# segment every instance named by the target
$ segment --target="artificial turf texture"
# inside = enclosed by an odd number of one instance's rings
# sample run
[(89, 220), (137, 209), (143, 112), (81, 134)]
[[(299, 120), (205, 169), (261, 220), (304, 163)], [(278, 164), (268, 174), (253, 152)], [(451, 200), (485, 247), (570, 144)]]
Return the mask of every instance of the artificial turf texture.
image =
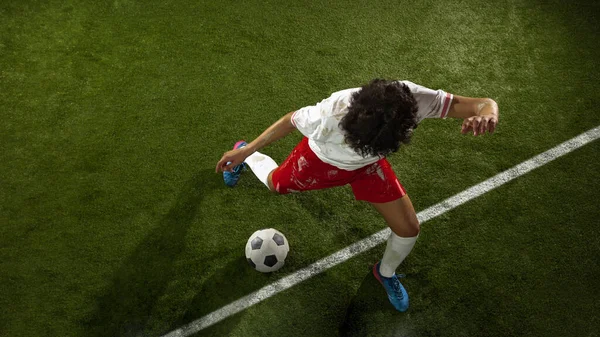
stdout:
[[(599, 2), (529, 1), (297, 1), (289, 3), (270, 1), (43, 1), (4, 0), (0, 4), (0, 313), (0, 336), (157, 336), (173, 330), (385, 227), (384, 223), (368, 205), (354, 201), (349, 187), (283, 196), (272, 195), (249, 172), (243, 176), (238, 188), (226, 188), (213, 168), (221, 155), (239, 139), (251, 140), (283, 114), (318, 101), (337, 90), (359, 86), (375, 77), (404, 79), (460, 95), (493, 98), (499, 103), (501, 116), (497, 133), (489, 137), (462, 136), (458, 120), (426, 120), (416, 131), (412, 144), (389, 159), (419, 211), (600, 124), (599, 55)], [(369, 270), (384, 250), (382, 245), (203, 331), (198, 336), (498, 336), (597, 335), (600, 330), (600, 266), (598, 146), (597, 141), (425, 224), (415, 249), (401, 267), (412, 305), (406, 314), (394, 312)], [(249, 234), (263, 227), (274, 227), (286, 234), (292, 248), (284, 269), (270, 275), (257, 274), (244, 263), (243, 249)], [(280, 163), (302, 136), (296, 132), (262, 151)]]

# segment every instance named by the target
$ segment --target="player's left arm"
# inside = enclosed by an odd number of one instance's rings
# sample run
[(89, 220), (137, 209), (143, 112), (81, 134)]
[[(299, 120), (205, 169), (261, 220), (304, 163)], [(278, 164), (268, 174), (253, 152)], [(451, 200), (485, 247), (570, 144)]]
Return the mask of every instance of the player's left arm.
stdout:
[(493, 100), (489, 98), (476, 98), (454, 95), (451, 105), (448, 112), (447, 117), (458, 118), (464, 119), (461, 131), (464, 135), (472, 130), (475, 136), (482, 135), (487, 132), (491, 134), (494, 132), (498, 124), (499, 112), (497, 103)]

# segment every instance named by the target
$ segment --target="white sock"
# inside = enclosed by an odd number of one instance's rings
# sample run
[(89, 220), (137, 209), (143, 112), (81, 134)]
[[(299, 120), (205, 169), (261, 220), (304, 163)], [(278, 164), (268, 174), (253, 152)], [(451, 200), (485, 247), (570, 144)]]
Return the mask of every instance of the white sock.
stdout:
[(385, 277), (390, 277), (394, 275), (396, 269), (402, 262), (410, 252), (414, 246), (419, 235), (406, 238), (397, 236), (393, 231), (387, 241), (387, 245), (380, 266), (380, 274)]
[(271, 171), (278, 167), (275, 161), (271, 158), (259, 152), (256, 152), (246, 158), (245, 162), (249, 165), (252, 171), (260, 181), (264, 183), (269, 189), (268, 180), (268, 176)]

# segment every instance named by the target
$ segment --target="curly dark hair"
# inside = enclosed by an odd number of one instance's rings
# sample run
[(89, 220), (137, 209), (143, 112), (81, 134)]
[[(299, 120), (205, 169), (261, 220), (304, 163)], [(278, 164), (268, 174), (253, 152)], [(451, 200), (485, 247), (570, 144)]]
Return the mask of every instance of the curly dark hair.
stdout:
[(413, 130), (418, 126), (416, 117), (417, 109), (417, 103), (409, 88), (401, 82), (382, 79), (375, 79), (353, 94), (347, 115), (341, 120), (339, 126), (345, 133), (345, 142), (358, 153), (364, 157), (373, 156), (385, 156), (398, 151), (401, 144), (409, 144)]

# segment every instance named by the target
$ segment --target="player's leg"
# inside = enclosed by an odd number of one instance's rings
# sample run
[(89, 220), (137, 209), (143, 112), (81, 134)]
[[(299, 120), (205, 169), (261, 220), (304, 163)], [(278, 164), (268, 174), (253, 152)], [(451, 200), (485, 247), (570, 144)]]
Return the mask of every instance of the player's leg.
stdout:
[(274, 170), (278, 168), (277, 163), (273, 159), (266, 155), (259, 152), (256, 152), (246, 158), (245, 163), (250, 167), (252, 171), (255, 175), (269, 190), (274, 191), (271, 177)]
[[(259, 152), (256, 152), (246, 158), (244, 163), (237, 166), (230, 172), (227, 171), (223, 172), (224, 180), (227, 186), (234, 187), (237, 183), (241, 174), (246, 165), (250, 167), (255, 176), (271, 190), (272, 190), (272, 183), (269, 183), (269, 178), (271, 174), (278, 166), (274, 160), (268, 156)], [(242, 140), (234, 144), (234, 149), (241, 148), (246, 146), (246, 142)]]
[[(304, 160), (310, 151), (308, 141), (305, 137), (294, 149), (280, 167), (271, 157), (259, 152), (255, 152), (251, 155), (247, 157), (244, 163), (234, 168), (232, 172), (224, 171), (223, 175), (225, 182), (228, 186), (234, 187), (237, 183), (244, 167), (249, 166), (252, 171), (259, 180), (265, 184), (270, 191), (280, 193), (275, 186), (280, 185), (281, 185), (281, 193), (287, 193), (293, 190), (300, 191), (302, 188), (292, 183), (292, 181), (297, 182), (302, 179), (288, 179), (293, 175), (296, 170), (295, 166), (299, 160)], [(246, 146), (246, 142), (242, 140), (237, 142), (234, 146), (234, 149)], [(274, 182), (275, 179), (279, 183), (276, 185)], [(288, 191), (288, 186), (291, 189)]]
[(386, 290), (390, 301), (398, 311), (404, 312), (408, 309), (409, 303), (408, 294), (400, 282), (395, 272), (398, 267), (408, 255), (411, 251), (415, 244), (419, 233), (419, 223), (408, 194), (404, 196), (393, 201), (382, 203), (371, 203), (377, 211), (381, 214), (392, 231), (388, 238), (385, 251), (381, 261), (376, 264), (373, 269), (374, 275), (382, 284)]
[(392, 231), (387, 241), (386, 249), (382, 260), (375, 265), (373, 269), (374, 276), (383, 284), (390, 301), (397, 310), (402, 312), (407, 310), (409, 304), (408, 295), (395, 273), (396, 269), (411, 251), (416, 241), (419, 231), (419, 224), (412, 204), (404, 189), (397, 179), (388, 161), (383, 159), (378, 162), (367, 167), (361, 172), (360, 177), (351, 183), (352, 188), (357, 200), (363, 200), (371, 203), (382, 216)]
[(383, 277), (393, 277), (397, 268), (403, 261), (411, 251), (415, 244), (419, 233), (419, 223), (413, 206), (407, 194), (401, 198), (387, 203), (371, 203), (377, 211), (381, 214), (392, 231), (387, 241), (386, 248), (378, 270)]
[(261, 153), (257, 152), (246, 158), (244, 165), (248, 165), (256, 176), (262, 182), (272, 191), (281, 194), (306, 191), (345, 185), (349, 182), (354, 175), (351, 171), (347, 171), (343, 172), (335, 167), (321, 161), (312, 151), (308, 144), (308, 140), (305, 136), (296, 146), (285, 160), (279, 166), (269, 157)]

